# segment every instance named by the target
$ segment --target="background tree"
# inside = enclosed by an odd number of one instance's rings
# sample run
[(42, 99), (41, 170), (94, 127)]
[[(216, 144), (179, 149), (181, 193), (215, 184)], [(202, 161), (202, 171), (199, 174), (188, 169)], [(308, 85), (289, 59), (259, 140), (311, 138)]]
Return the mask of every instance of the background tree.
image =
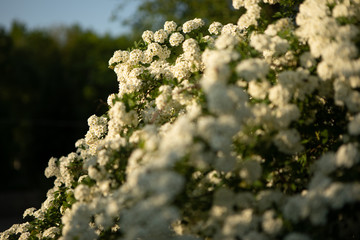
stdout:
[(226, 0), (217, 1), (209, 0), (195, 0), (197, 1), (189, 0), (138, 0), (138, 7), (135, 14), (134, 14), (128, 19), (123, 19), (121, 16), (121, 9), (130, 2), (124, 0), (114, 12), (113, 18), (124, 21), (124, 23), (131, 26), (133, 31), (133, 34), (138, 35), (145, 30), (156, 30), (163, 27), (163, 23), (168, 20), (172, 20), (179, 23), (195, 18), (202, 18), (206, 23), (210, 23), (214, 21), (219, 21), (223, 23), (227, 23), (231, 22), (236, 23), (239, 17), (239, 14), (234, 14), (235, 10), (232, 6), (232, 0)]
[[(115, 49), (126, 49), (132, 42), (127, 37), (121, 36), (116, 38), (109, 36), (99, 36), (91, 31), (85, 31), (80, 26), (60, 27), (44, 30), (27, 30), (25, 24), (15, 22), (9, 32), (0, 27), (0, 131), (1, 156), (2, 164), (0, 178), (6, 183), (2, 190), (13, 189), (38, 188), (47, 183), (46, 182), (43, 172), (50, 157), (55, 156), (59, 157), (74, 149), (74, 142), (78, 139), (83, 137), (87, 130), (86, 123), (88, 117), (94, 113), (102, 115), (107, 109), (106, 100), (109, 93), (117, 91), (117, 85), (114, 81), (114, 73), (107, 67), (107, 61), (112, 55)], [(44, 190), (49, 186), (43, 186)]]

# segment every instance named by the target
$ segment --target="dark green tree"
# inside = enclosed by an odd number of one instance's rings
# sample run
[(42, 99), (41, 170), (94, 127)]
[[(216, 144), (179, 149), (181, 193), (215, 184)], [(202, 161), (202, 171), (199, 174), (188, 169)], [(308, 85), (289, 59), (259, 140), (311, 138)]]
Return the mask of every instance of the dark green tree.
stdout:
[(134, 34), (140, 34), (145, 30), (151, 29), (152, 30), (156, 30), (162, 27), (165, 21), (172, 20), (180, 24), (185, 21), (197, 18), (202, 18), (208, 23), (215, 21), (219, 21), (223, 23), (228, 23), (233, 22), (235, 24), (241, 14), (234, 14), (234, 10), (232, 6), (232, 0), (217, 0), (219, 1), (210, 0), (138, 0), (138, 7), (135, 14), (133, 14), (129, 19), (124, 19), (121, 15), (121, 10), (131, 2), (124, 0), (122, 2), (118, 8), (114, 12), (114, 19), (122, 20), (125, 24), (131, 26)]
[(1, 178), (6, 183), (3, 189), (38, 187), (46, 180), (42, 173), (50, 156), (59, 157), (74, 149), (74, 142), (78, 139), (84, 137), (87, 130), (86, 122), (88, 117), (95, 113), (100, 115), (107, 111), (106, 99), (109, 94), (118, 91), (118, 86), (114, 77), (114, 73), (107, 64), (115, 49), (126, 49), (132, 42), (126, 36), (112, 37), (108, 35), (100, 36), (91, 31), (84, 30), (78, 26), (66, 27), (38, 30), (28, 30), (24, 24), (15, 22), (9, 32), (0, 27), (0, 109)]

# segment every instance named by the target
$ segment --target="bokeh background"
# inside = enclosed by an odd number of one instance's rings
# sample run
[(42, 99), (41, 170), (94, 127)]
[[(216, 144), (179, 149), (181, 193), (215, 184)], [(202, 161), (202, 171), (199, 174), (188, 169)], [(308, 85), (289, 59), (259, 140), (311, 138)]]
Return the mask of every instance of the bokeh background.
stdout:
[(143, 31), (147, 29), (156, 30), (162, 27), (165, 20), (173, 20), (180, 24), (196, 17), (202, 18), (208, 23), (216, 20), (223, 23), (236, 22), (240, 14), (233, 9), (230, 0), (110, 0), (101, 1), (95, 0), (30, 0), (0, 0), (0, 177), (2, 185), (0, 189), (0, 232), (7, 229), (13, 224), (22, 222), (22, 212), (29, 207), (39, 208), (46, 197), (46, 192), (52, 185), (53, 179), (46, 179), (44, 173), (48, 160), (52, 157), (60, 158), (75, 150), (74, 145), (77, 139), (83, 138), (88, 129), (87, 118), (93, 114), (102, 115), (107, 111), (107, 95), (118, 91), (116, 76), (108, 67), (107, 63), (115, 50), (129, 48), (135, 40), (139, 40)]

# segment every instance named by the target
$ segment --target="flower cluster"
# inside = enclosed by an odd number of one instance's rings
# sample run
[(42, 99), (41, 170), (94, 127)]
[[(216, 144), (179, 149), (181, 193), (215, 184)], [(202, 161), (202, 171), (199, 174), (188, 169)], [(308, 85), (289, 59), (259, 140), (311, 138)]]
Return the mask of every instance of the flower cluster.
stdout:
[(296, 22), (287, 17), (262, 21), (260, 14), (262, 5), (278, 3), (280, 1), (233, 0), (234, 9), (245, 8), (247, 12), (241, 16), (237, 25), (214, 22), (206, 29), (201, 19), (190, 20), (179, 26), (173, 21), (165, 22), (164, 28), (155, 32), (145, 31), (142, 36), (143, 42), (130, 51), (116, 51), (108, 64), (116, 73), (120, 91), (108, 97), (109, 111), (103, 116), (91, 116), (88, 121), (89, 130), (85, 137), (76, 143), (77, 151), (59, 159), (51, 158), (45, 172), (46, 177), (55, 177), (54, 185), (40, 209), (25, 210), (26, 223), (14, 226), (0, 235), (1, 239), (95, 239), (205, 239), (222, 240), (226, 239), (267, 240), (354, 239), (360, 237), (358, 226), (360, 199), (360, 114), (359, 1), (305, 0), (294, 13)]

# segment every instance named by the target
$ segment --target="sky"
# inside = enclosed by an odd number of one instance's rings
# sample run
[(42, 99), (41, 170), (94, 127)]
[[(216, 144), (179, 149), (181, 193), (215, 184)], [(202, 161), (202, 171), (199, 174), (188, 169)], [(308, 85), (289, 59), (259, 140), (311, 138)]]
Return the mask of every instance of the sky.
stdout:
[[(0, 0), (0, 25), (5, 27), (7, 29), (11, 28), (11, 25), (14, 20), (18, 20), (26, 25), (27, 29), (46, 28), (53, 26), (63, 25), (70, 26), (68, 25), (78, 24), (85, 29), (90, 29), (100, 34), (104, 34), (108, 33), (113, 36), (117, 36), (121, 34), (125, 34), (130, 29), (122, 25), (120, 21), (111, 21), (110, 19), (113, 12), (123, 1), (119, 0)], [(125, 7), (119, 10), (118, 14), (125, 19), (133, 14), (137, 6), (137, 1), (128, 1)]]

